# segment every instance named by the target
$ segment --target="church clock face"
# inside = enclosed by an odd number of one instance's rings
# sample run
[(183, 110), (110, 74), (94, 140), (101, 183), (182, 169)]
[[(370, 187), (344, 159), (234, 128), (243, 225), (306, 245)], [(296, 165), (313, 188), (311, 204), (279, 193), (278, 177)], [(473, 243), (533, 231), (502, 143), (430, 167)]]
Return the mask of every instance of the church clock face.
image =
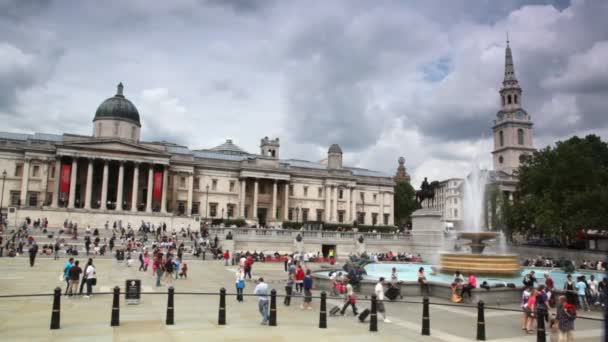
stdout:
[(526, 119), (525, 118), (525, 113), (523, 111), (519, 110), (515, 113), (516, 118), (520, 120)]

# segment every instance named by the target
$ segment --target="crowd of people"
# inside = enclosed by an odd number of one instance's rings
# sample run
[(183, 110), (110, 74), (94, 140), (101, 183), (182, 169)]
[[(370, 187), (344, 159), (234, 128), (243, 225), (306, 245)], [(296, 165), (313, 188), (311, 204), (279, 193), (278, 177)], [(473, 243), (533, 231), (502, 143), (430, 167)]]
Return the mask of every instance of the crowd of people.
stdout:
[(551, 257), (543, 256), (536, 256), (538, 257), (524, 259), (521, 264), (525, 267), (534, 267), (557, 268), (561, 268), (574, 270), (576, 269), (589, 270), (606, 271), (606, 262), (601, 260), (583, 260), (577, 265), (576, 261), (563, 259), (564, 258), (556, 259)]

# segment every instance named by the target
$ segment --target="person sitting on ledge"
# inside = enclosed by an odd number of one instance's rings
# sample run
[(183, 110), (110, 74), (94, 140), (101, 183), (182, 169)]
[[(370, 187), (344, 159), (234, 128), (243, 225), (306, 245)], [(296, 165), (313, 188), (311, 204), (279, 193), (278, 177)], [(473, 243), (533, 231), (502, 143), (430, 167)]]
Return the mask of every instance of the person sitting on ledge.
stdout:
[(461, 292), (461, 296), (464, 300), (464, 295), (466, 292), (469, 296), (469, 298), (473, 298), (472, 297), (471, 289), (473, 289), (477, 287), (477, 283), (476, 278), (473, 273), (469, 273), (469, 276), (467, 282), (462, 288)]

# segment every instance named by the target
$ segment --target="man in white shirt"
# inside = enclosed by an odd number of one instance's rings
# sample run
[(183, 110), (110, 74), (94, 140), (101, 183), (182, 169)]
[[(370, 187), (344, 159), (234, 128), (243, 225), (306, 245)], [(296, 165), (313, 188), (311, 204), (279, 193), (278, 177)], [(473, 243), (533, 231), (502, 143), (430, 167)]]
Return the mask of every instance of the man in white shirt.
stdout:
[(269, 300), (268, 295), (268, 285), (264, 281), (264, 280), (261, 276), (258, 280), (258, 283), (254, 290), (254, 294), (258, 296), (259, 300), (258, 307), (259, 307), (259, 311), (263, 318), (261, 325), (267, 325), (268, 323)]
[(380, 277), (378, 282), (375, 287), (375, 293), (377, 302), (376, 304), (377, 312), (382, 314), (384, 322), (387, 323), (391, 323), (391, 322), (387, 317), (383, 301), (384, 301), (384, 289), (383, 287), (384, 277)]

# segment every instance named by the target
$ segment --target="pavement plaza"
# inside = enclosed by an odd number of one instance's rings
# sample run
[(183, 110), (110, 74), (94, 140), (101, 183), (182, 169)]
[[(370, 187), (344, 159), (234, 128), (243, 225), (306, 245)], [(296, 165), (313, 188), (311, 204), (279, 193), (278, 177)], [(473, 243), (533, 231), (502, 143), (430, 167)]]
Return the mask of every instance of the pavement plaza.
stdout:
[[(277, 298), (277, 327), (261, 326), (256, 297), (246, 297), (244, 303), (238, 303), (232, 294), (227, 296), (227, 326), (217, 326), (219, 295), (207, 296), (179, 295), (179, 292), (206, 292), (219, 293), (220, 287), (225, 287), (228, 293), (234, 293), (234, 266), (226, 266), (220, 261), (186, 260), (189, 267), (189, 279), (175, 281), (175, 326), (165, 326), (167, 301), (166, 286), (156, 288), (150, 269), (146, 274), (109, 258), (95, 260), (98, 277), (98, 283), (93, 292), (110, 292), (117, 284), (124, 290), (125, 279), (142, 279), (142, 292), (154, 292), (160, 294), (143, 294), (139, 305), (126, 305), (121, 294), (120, 327), (110, 327), (112, 295), (95, 295), (90, 299), (61, 296), (61, 330), (49, 330), (52, 304), (52, 297), (0, 298), (0, 341), (192, 341), (197, 340), (222, 341), (309, 341), (313, 339), (329, 339), (337, 341), (466, 341), (475, 340), (477, 312), (476, 308), (430, 305), (431, 336), (421, 336), (422, 305), (386, 302), (385, 306), (392, 323), (384, 323), (379, 319), (378, 332), (369, 332), (369, 323), (361, 324), (352, 315), (350, 308), (345, 317), (328, 317), (328, 329), (319, 329), (319, 300), (313, 299), (313, 311), (302, 311), (298, 308), (303, 298), (293, 297), (291, 307), (284, 307), (282, 298)], [(19, 294), (50, 293), (59, 285), (65, 291), (65, 284), (58, 279), (67, 259), (37, 258), (35, 267), (30, 268), (27, 257), (9, 258), (0, 258), (0, 295)], [(491, 341), (536, 341), (536, 335), (524, 335), (520, 328), (521, 314), (516, 312), (486, 310), (486, 338)], [(262, 275), (279, 294), (283, 294), (283, 263), (255, 263), (253, 269), (254, 278)], [(576, 323), (576, 341), (600, 341), (603, 333), (603, 322), (578, 319)], [(343, 303), (337, 299), (328, 299), (327, 308)], [(248, 281), (245, 294), (252, 293), (255, 284)], [(361, 300), (358, 304), (360, 310), (369, 306), (369, 302)], [(437, 298), (431, 298), (431, 302), (447, 302)], [(420, 296), (406, 299), (421, 302)], [(588, 316), (600, 317), (600, 313), (594, 312)], [(84, 263), (87, 257), (76, 258)], [(516, 305), (502, 307), (516, 309)], [(319, 290), (312, 293), (319, 296)], [(321, 265), (310, 265), (315, 268)]]

